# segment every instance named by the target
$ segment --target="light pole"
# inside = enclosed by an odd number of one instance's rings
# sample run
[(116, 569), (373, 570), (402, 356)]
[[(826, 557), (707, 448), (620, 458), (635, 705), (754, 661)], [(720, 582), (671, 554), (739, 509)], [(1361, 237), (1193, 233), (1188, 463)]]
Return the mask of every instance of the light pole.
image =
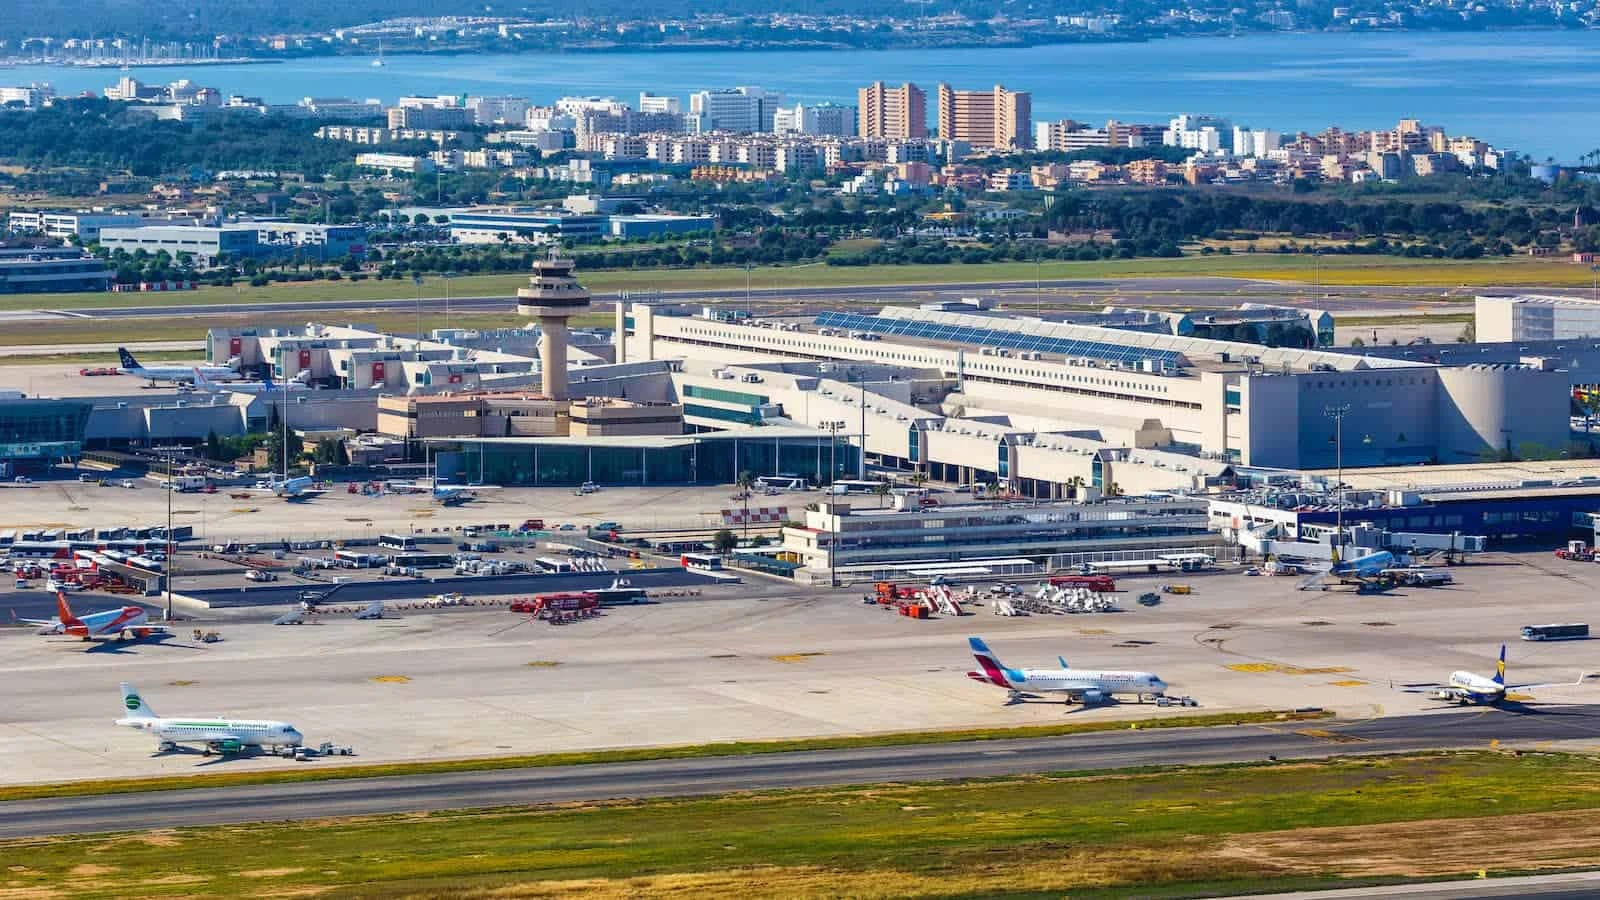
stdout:
[(752, 314), (752, 280), (753, 263), (747, 261), (745, 268), (747, 277), (746, 282), (746, 312), (747, 320), (751, 318)]
[(1342, 477), (1342, 418), (1349, 413), (1351, 408), (1348, 404), (1324, 407), (1324, 415), (1334, 419), (1336, 427), (1335, 435), (1337, 492), (1336, 509), (1336, 537), (1333, 553), (1333, 562), (1336, 566), (1340, 560), (1344, 538), (1342, 526), (1344, 498), (1344, 485)]
[[(828, 481), (831, 497), (832, 486), (837, 476), (837, 434), (845, 428), (845, 422), (841, 420), (831, 420), (822, 424), (830, 436), (830, 469)], [(837, 513), (829, 513), (833, 520), (833, 527), (829, 529), (829, 548), (828, 553), (830, 573), (830, 587), (837, 587), (837, 555), (839, 547), (839, 533)]]
[(167, 447), (167, 458), (166, 535), (166, 571), (164, 580), (166, 591), (166, 622), (171, 623), (173, 619), (173, 601), (172, 582), (176, 567), (172, 533), (173, 527), (172, 497), (175, 487), (173, 472), (173, 464), (172, 447)]
[(450, 329), (450, 284), (451, 280), (454, 275), (453, 271), (446, 271), (440, 276), (444, 279), (445, 293), (445, 306), (444, 313), (446, 330)]
[(422, 289), (423, 279), (420, 274), (413, 274), (413, 280), (416, 291), (416, 338), (420, 342), (423, 334), (422, 329)]

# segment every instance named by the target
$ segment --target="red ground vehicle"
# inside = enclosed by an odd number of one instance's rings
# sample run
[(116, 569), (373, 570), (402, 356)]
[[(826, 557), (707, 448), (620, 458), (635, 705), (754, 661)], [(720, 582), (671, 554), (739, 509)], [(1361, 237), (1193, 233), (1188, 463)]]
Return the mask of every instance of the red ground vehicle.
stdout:
[(557, 592), (514, 600), (510, 605), (510, 611), (515, 613), (537, 615), (547, 611), (572, 611), (598, 608), (600, 603), (597, 597), (586, 592)]
[(1564, 560), (1591, 562), (1595, 561), (1596, 555), (1595, 550), (1588, 547), (1583, 540), (1569, 541), (1565, 548), (1558, 548), (1555, 552), (1555, 556)]
[(1108, 575), (1059, 575), (1049, 577), (1048, 582), (1052, 587), (1070, 587), (1083, 588), (1101, 593), (1117, 591), (1113, 577)]

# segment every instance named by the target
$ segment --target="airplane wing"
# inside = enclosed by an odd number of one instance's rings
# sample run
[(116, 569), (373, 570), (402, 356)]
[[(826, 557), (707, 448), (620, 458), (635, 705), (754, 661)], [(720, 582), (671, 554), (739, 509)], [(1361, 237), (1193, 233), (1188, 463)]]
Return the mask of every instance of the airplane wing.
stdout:
[(62, 623), (57, 619), (37, 619), (18, 617), (13, 609), (11, 612), (11, 619), (13, 623), (23, 625), (44, 627), (47, 626), (58, 626)]
[(1580, 672), (1576, 680), (1565, 682), (1554, 682), (1511, 684), (1506, 685), (1506, 691), (1518, 691), (1533, 690), (1543, 688), (1581, 685), (1594, 674), (1587, 672)]

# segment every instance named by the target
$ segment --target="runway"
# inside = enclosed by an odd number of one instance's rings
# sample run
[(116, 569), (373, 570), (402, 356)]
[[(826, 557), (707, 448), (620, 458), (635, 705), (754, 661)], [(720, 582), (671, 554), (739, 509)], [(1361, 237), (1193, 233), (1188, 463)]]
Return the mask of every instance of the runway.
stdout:
[(919, 781), (1152, 766), (1225, 763), (1462, 748), (1600, 739), (1600, 706), (1584, 705), (1519, 710), (1473, 709), (1350, 722), (1178, 729), (1121, 730), (1060, 737), (711, 758), (470, 772), (94, 796), (0, 803), (0, 838), (209, 825), (483, 807), (670, 796), (899, 781)]
[[(655, 299), (672, 302), (752, 300), (757, 303), (800, 300), (831, 307), (841, 303), (931, 302), (984, 294), (1011, 293), (1018, 302), (1032, 302), (1031, 292), (1039, 289), (1041, 301), (1059, 303), (1231, 307), (1243, 302), (1289, 303), (1302, 302), (1331, 310), (1370, 309), (1380, 304), (1410, 304), (1438, 298), (1438, 289), (1410, 288), (1364, 288), (1329, 291), (1313, 302), (1306, 286), (1221, 277), (1196, 276), (1171, 278), (1143, 277), (1120, 279), (1069, 279), (891, 285), (758, 288), (747, 292), (740, 288), (673, 291), (661, 292)], [(443, 312), (447, 298), (397, 296), (393, 298), (252, 303), (183, 304), (183, 314), (192, 316), (285, 313), (323, 313), (374, 310), (412, 310), (420, 303), (426, 312)], [(514, 313), (515, 297), (508, 295), (450, 297), (448, 307), (454, 313)], [(73, 311), (72, 317), (99, 319), (168, 317), (177, 306), (131, 306)], [(616, 300), (616, 292), (595, 292), (596, 301)]]

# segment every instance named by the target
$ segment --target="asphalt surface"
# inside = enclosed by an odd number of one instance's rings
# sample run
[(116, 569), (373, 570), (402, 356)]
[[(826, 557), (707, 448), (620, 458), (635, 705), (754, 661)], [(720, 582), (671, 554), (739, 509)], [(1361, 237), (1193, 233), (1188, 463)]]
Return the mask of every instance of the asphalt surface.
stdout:
[(1600, 895), (1600, 872), (1576, 872), (1475, 881), (1456, 881), (1284, 893), (1253, 896), (1258, 900), (1350, 900), (1376, 898), (1399, 900), (1515, 900), (1526, 897), (1536, 897), (1542, 900), (1593, 900)]
[[(1168, 278), (1140, 277), (1121, 279), (1065, 279), (897, 285), (761, 288), (748, 291), (736, 288), (660, 292), (657, 299), (673, 302), (752, 300), (758, 302), (803, 300), (826, 308), (849, 302), (927, 302), (1008, 292), (1016, 302), (1029, 302), (1033, 290), (1049, 291), (1040, 298), (1048, 303), (1232, 307), (1244, 302), (1303, 303), (1330, 310), (1369, 309), (1436, 299), (1441, 291), (1436, 288), (1379, 287), (1322, 289), (1320, 298), (1309, 298), (1318, 291), (1303, 284), (1286, 284), (1220, 277), (1197, 276)], [(236, 315), (254, 313), (312, 313), (413, 310), (420, 300), (403, 295), (384, 299), (304, 300), (276, 303), (226, 303), (182, 305), (184, 315)], [(514, 295), (451, 297), (447, 306), (454, 313), (515, 312)], [(73, 317), (108, 319), (167, 317), (176, 306), (130, 306), (71, 311)], [(442, 313), (448, 303), (444, 296), (420, 298), (424, 311)], [(608, 302), (617, 298), (618, 292), (599, 292), (594, 299)], [(1464, 306), (1440, 311), (1462, 311)]]
[[(482, 807), (670, 796), (898, 781), (920, 781), (1162, 765), (1208, 764), (1486, 746), (1492, 740), (1523, 745), (1562, 739), (1600, 739), (1600, 705), (1544, 707), (1517, 712), (1477, 709), (1352, 722), (1102, 732), (1061, 737), (727, 757), (421, 775), (81, 797), (0, 803), (0, 839), (56, 834), (132, 830)], [(317, 764), (284, 761), (286, 767)]]

